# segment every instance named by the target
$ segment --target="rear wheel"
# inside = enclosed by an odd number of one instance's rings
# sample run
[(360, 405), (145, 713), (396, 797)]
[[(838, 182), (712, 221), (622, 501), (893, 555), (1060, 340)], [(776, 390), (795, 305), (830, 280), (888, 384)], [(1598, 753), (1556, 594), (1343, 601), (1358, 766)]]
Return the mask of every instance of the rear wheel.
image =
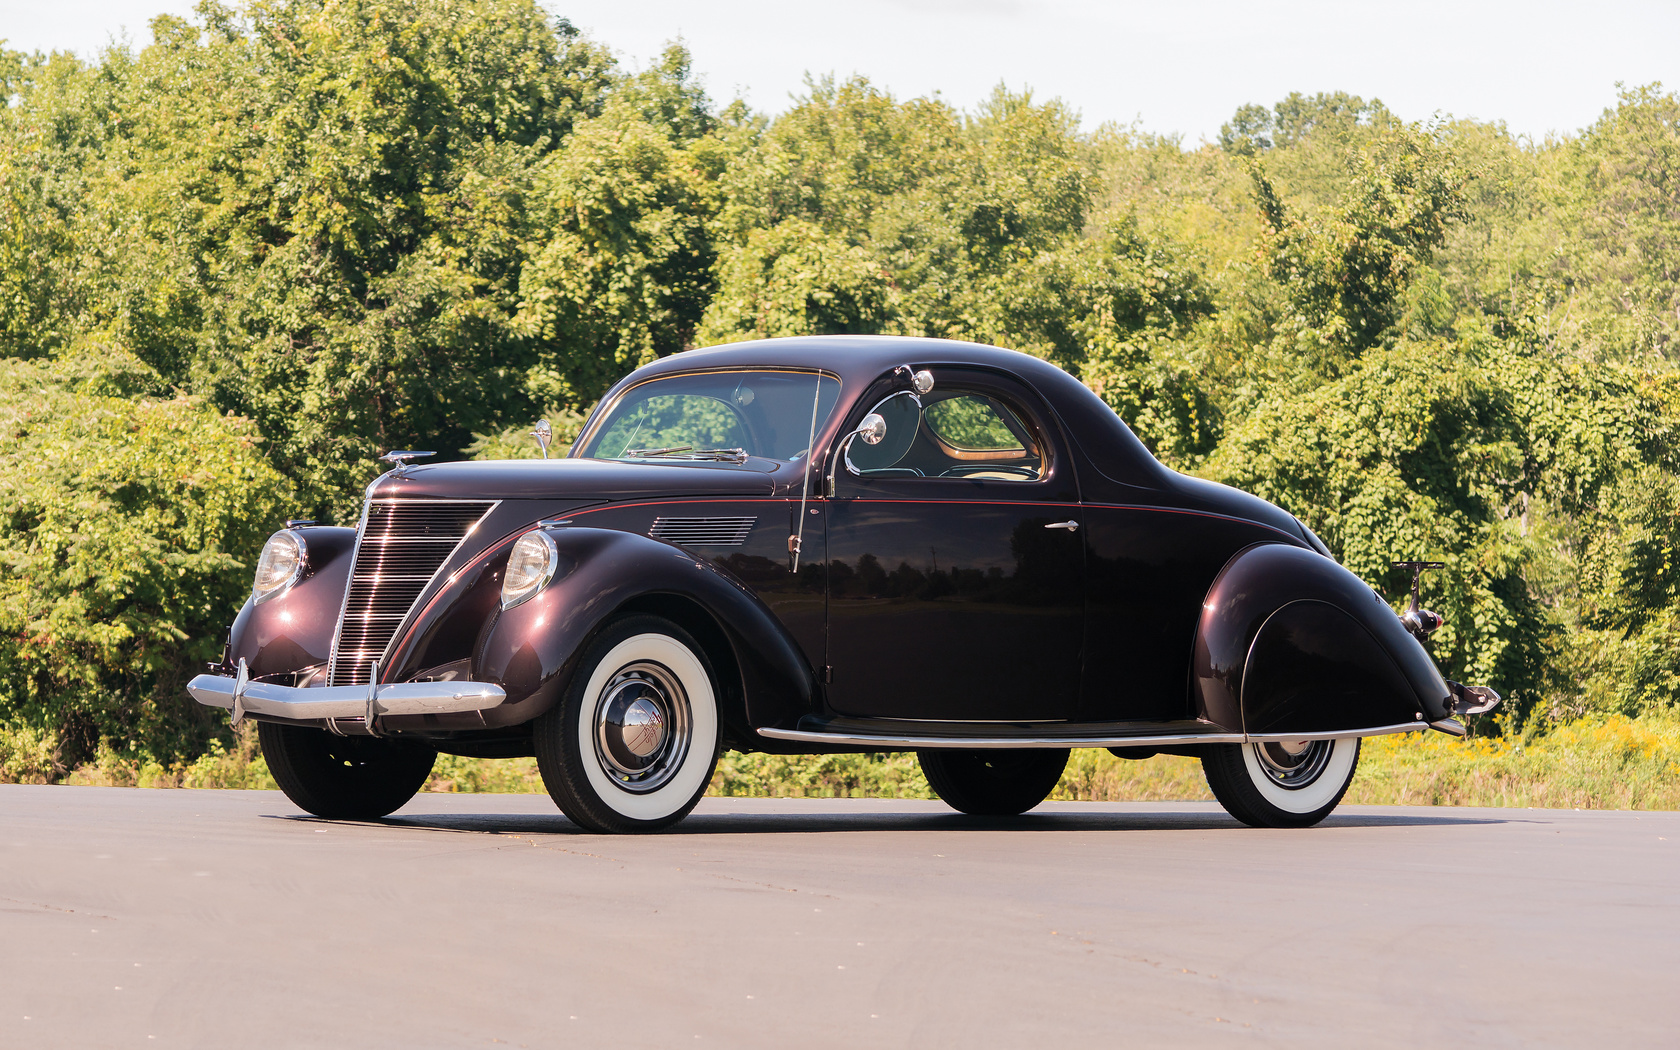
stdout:
[(1068, 749), (993, 749), (970, 751), (938, 749), (918, 752), (918, 759), (929, 784), (942, 800), (959, 811), (975, 815), (1015, 815), (1026, 812), (1044, 800), (1058, 783), (1069, 757)]
[(1336, 808), (1348, 788), (1356, 770), (1360, 743), (1358, 737), (1329, 740), (1253, 743), (1209, 746), (1203, 754), (1204, 773), (1216, 798), (1233, 817), (1254, 827), (1300, 828), (1318, 824)]
[(281, 790), (299, 807), (318, 816), (336, 819), (374, 819), (389, 814), (408, 802), (425, 783), (438, 753), (430, 747), (408, 741), (374, 737), (341, 737), (320, 729), (271, 723), (258, 723), (259, 742), (270, 771)]
[(719, 752), (720, 729), (713, 674), (701, 648), (679, 625), (657, 616), (631, 616), (608, 626), (589, 647), (561, 701), (534, 723), (535, 749), (543, 781), (554, 801), (573, 822), (594, 833), (655, 831), (679, 821), (694, 808), (709, 783)]

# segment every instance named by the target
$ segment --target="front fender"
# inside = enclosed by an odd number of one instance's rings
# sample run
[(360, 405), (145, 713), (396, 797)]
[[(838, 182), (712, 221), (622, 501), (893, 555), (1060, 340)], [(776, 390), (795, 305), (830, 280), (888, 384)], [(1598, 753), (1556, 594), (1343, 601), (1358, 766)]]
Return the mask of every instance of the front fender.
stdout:
[(558, 702), (593, 634), (622, 611), (658, 611), (684, 623), (707, 650), (724, 687), (719, 697), (725, 724), (743, 731), (750, 727), (797, 718), (816, 709), (815, 674), (795, 641), (758, 597), (722, 569), (677, 547), (633, 532), (567, 526), (550, 531), (561, 556), (554, 580), (539, 595), (512, 609), (496, 613), (480, 636), (473, 659), (473, 679), (501, 685), (509, 701), (483, 714), (489, 726), (517, 725), (537, 717)]
[(1226, 729), (1254, 734), (1354, 731), (1446, 718), (1451, 704), (1450, 689), (1422, 645), (1408, 633), (1390, 607), (1365, 582), (1335, 562), (1308, 550), (1278, 542), (1245, 547), (1220, 571), (1204, 602), (1193, 653), (1191, 686), (1198, 715)]
[(307, 561), (302, 576), (284, 592), (258, 605), (248, 599), (235, 619), (230, 632), (226, 669), (230, 674), (240, 659), (245, 659), (251, 678), (291, 674), (327, 664), (347, 582), (356, 538), (355, 528), (318, 526), (299, 530), (307, 545)]

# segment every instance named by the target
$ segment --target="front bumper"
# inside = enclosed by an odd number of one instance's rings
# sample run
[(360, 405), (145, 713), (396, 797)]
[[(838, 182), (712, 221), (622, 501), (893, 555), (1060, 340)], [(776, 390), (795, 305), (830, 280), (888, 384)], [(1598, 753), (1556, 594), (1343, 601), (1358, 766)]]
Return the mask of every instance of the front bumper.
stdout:
[(246, 681), (235, 677), (204, 674), (192, 679), (187, 688), (191, 696), (201, 704), (230, 710), (236, 723), (248, 714), (301, 721), (364, 717), (370, 725), (375, 718), (387, 715), (441, 714), (480, 711), (500, 705), (507, 698), (503, 689), (493, 684), (472, 681), (418, 682), (315, 688), (301, 688), (270, 683)]

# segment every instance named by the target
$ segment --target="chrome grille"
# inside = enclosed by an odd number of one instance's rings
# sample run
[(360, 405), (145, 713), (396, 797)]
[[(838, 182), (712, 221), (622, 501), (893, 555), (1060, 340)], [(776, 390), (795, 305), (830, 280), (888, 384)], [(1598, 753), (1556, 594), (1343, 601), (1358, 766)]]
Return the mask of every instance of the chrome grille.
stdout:
[(358, 535), (353, 565), (326, 678), (329, 686), (368, 684), (372, 663), (383, 658), (394, 636), (426, 586), (495, 503), (491, 501), (389, 499), (368, 501)]
[(743, 544), (756, 521), (756, 517), (657, 517), (648, 533), (652, 537), (679, 545), (736, 546)]

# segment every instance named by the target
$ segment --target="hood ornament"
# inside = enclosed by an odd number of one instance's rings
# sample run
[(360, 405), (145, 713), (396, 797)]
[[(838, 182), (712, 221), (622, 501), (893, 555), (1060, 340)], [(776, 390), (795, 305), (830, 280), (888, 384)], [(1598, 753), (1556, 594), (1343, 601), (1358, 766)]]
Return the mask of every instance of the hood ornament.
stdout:
[(1420, 580), (1423, 571), (1444, 566), (1442, 562), (1406, 561), (1392, 563), (1392, 567), (1410, 569), (1412, 574), (1410, 606), (1399, 616), (1401, 621), (1408, 631), (1421, 641), (1440, 627), (1444, 620), (1438, 613), (1420, 607)]
[(545, 460), (549, 458), (549, 444), (552, 438), (552, 427), (546, 419), (540, 419), (531, 433), (535, 437)]
[(433, 456), (437, 454), (432, 451), (393, 450), (386, 453), (378, 458), (380, 462), (390, 462), (396, 466), (388, 473), (394, 477), (403, 477), (411, 459)]

